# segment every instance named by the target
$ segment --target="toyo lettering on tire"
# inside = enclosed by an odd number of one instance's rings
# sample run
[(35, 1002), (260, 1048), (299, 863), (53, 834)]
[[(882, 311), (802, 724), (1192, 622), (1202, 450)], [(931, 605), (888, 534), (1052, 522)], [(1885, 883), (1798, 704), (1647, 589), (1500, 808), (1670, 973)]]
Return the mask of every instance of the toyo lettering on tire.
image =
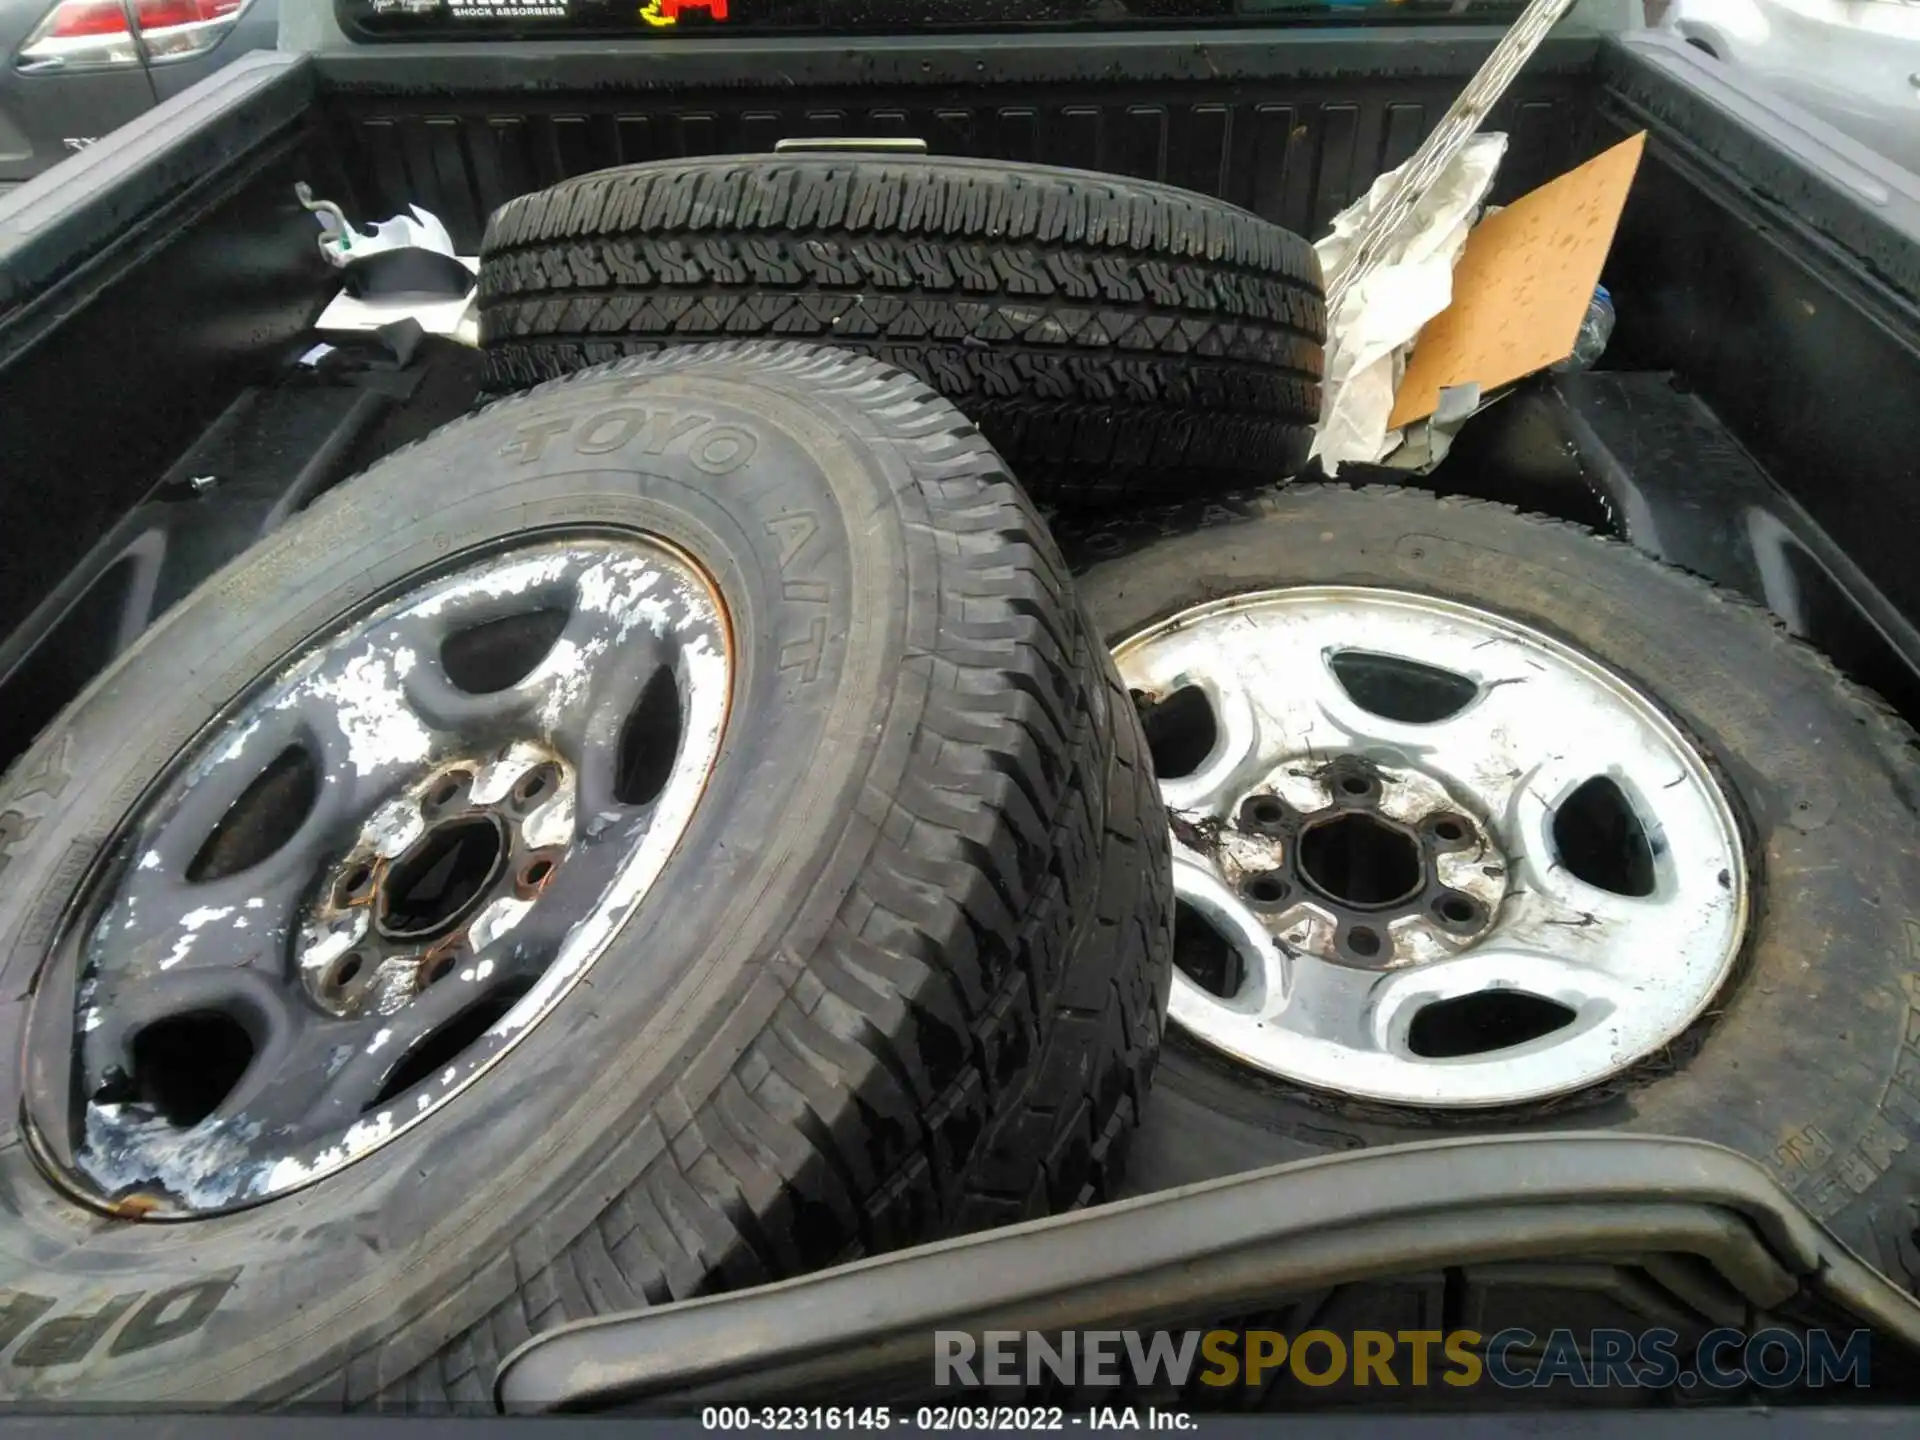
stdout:
[(1231, 497), (1061, 531), (1085, 598), (1141, 704), (1176, 835), (1176, 978), (1169, 1049), (1155, 1092), (1172, 1143), (1135, 1155), (1139, 1182), (1157, 1187), (1317, 1154), (1455, 1133), (1614, 1128), (1707, 1139), (1758, 1158), (1847, 1243), (1895, 1278), (1920, 1280), (1913, 1239), (1920, 1147), (1920, 777), (1913, 732), (1762, 611), (1621, 544), (1496, 505), (1398, 490), (1309, 486)]
[(662, 1302), (1085, 1202), (1108, 1194), (1157, 1052), (1171, 972), (1169, 859), (1139, 727), (1044, 530), (979, 433), (917, 381), (874, 360), (800, 345), (695, 346), (572, 376), (458, 422), (337, 489), (172, 611), (72, 706), (1, 783), (0, 958), (9, 1102), (25, 1141), (0, 1148), (0, 1394), (23, 1398), (484, 1408), (496, 1359), (534, 1330), (608, 1309)]
[(689, 339), (761, 336), (812, 337), (897, 363), (945, 394), (976, 422), (1033, 493), (1058, 504), (1113, 501), (1276, 480), (1300, 468), (1319, 409), (1325, 318), (1318, 258), (1305, 240), (1224, 202), (1159, 184), (1044, 166), (908, 155), (775, 155), (674, 159), (596, 172), (511, 201), (492, 216), (483, 245), (479, 283), (481, 333), (493, 385), (508, 390), (594, 362)]

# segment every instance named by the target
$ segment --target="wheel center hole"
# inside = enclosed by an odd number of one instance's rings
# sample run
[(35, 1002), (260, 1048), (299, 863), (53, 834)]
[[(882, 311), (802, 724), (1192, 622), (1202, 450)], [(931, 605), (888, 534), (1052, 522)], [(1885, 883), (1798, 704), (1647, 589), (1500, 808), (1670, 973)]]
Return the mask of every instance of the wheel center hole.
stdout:
[(450, 931), (467, 915), (500, 873), (508, 849), (504, 829), (495, 817), (469, 816), (433, 827), (391, 866), (382, 889), (378, 928), (395, 939), (433, 938)]
[(1298, 867), (1306, 880), (1330, 899), (1359, 908), (1374, 908), (1404, 902), (1419, 890), (1423, 879), (1420, 849), (1411, 835), (1365, 813), (1349, 813), (1308, 826), (1299, 840)]

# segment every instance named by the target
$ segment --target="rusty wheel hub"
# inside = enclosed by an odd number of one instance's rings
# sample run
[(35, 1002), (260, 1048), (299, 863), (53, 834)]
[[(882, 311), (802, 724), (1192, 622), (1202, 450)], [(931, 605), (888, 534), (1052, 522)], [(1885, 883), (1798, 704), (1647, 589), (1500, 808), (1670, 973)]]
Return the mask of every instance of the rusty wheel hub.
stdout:
[(521, 741), (488, 758), (463, 758), (442, 765), (374, 814), (347, 855), (336, 865), (305, 922), (296, 953), (301, 976), (316, 1004), (336, 1015), (390, 1014), (451, 975), (472, 981), (474, 959), (514, 930), (564, 865), (575, 834), (576, 780), (571, 766), (546, 747)]

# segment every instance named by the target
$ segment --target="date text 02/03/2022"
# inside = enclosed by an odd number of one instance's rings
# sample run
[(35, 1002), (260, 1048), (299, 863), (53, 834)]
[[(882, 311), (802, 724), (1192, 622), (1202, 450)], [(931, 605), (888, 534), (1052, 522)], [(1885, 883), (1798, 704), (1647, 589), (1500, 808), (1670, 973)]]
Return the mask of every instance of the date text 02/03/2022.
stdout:
[(887, 1406), (712, 1406), (702, 1409), (702, 1428), (721, 1431), (810, 1430), (899, 1430), (931, 1434), (988, 1431), (1145, 1430), (1182, 1431), (1194, 1428), (1194, 1419), (1184, 1412), (1149, 1406), (1100, 1406), (1078, 1411), (1056, 1406), (939, 1405), (896, 1410)]

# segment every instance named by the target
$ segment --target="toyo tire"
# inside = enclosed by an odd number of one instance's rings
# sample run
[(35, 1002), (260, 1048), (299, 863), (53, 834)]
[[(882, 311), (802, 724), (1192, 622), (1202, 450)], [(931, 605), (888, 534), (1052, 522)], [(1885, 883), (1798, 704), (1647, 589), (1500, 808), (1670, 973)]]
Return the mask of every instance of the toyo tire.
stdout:
[[(1793, 1195), (1868, 1261), (1911, 1286), (1920, 1275), (1914, 1237), (1920, 1188), (1920, 920), (1920, 770), (1913, 731), (1763, 611), (1619, 543), (1489, 503), (1397, 490), (1309, 486), (1228, 498), (1060, 532), (1089, 608), (1137, 687), (1126, 646), (1194, 606), (1229, 607), (1255, 594), (1340, 586), (1350, 605), (1386, 590), (1517, 623), (1595, 662), (1650, 700), (1699, 756), (1729, 804), (1744, 852), (1747, 912), (1719, 981), (1670, 1014), (1674, 1034), (1602, 1076), (1526, 1101), (1459, 1106), (1393, 1103), (1353, 1093), (1371, 1075), (1359, 1057), (1329, 1083), (1305, 1083), (1303, 1050), (1265, 1067), (1188, 1034), (1176, 993), (1173, 1035), (1155, 1092), (1167, 1140), (1135, 1155), (1139, 1183), (1152, 1188), (1330, 1152), (1454, 1134), (1561, 1129), (1616, 1129), (1708, 1139), (1764, 1161)], [(1617, 957), (1626, 967), (1654, 967), (1621, 1002), (1681, 1003), (1680, 948)], [(1590, 914), (1559, 915), (1562, 948), (1604, 945), (1609, 913), (1634, 917), (1633, 900)], [(1549, 1034), (1536, 1049), (1495, 1050), (1487, 1074), (1517, 1087), (1530, 1056), (1551, 1054)], [(1551, 715), (1540, 757), (1583, 744), (1580, 713)], [(1694, 863), (1677, 838), (1650, 825), (1652, 865)], [(1503, 660), (1499, 692), (1520, 698), (1537, 671)], [(1181, 891), (1178, 943), (1211, 942)], [(1641, 792), (1655, 821), (1664, 813), (1660, 772)], [(1552, 864), (1577, 868), (1566, 832), (1556, 830)], [(1160, 766), (1170, 776), (1207, 763), (1187, 753)], [(1596, 756), (1597, 769), (1632, 771), (1619, 751)], [(1664, 882), (1619, 887), (1660, 902)], [(1466, 1062), (1452, 1057), (1434, 1066), (1450, 1083)], [(1524, 988), (1550, 983), (1519, 969), (1510, 982)], [(1257, 645), (1242, 637), (1241, 664), (1258, 664)], [(1315, 682), (1296, 667), (1295, 694)], [(1401, 763), (1393, 745), (1370, 757)], [(1440, 665), (1439, 646), (1413, 658)], [(1518, 698), (1494, 715), (1521, 715)]]
[(661, 161), (590, 174), (508, 202), (489, 221), (479, 276), (481, 334), (493, 387), (508, 390), (612, 357), (692, 339), (762, 336), (811, 337), (882, 358), (915, 374), (957, 404), (986, 434), (1024, 485), (1051, 504), (1105, 503), (1281, 479), (1303, 464), (1320, 402), (1325, 317), (1317, 255), (1304, 240), (1224, 202), (1154, 183), (1032, 165), (930, 157), (769, 155)]
[[(31, 1080), (8, 1066), (6, 1106), (35, 1118), (0, 1149), (0, 1387), (11, 1400), (485, 1409), (498, 1358), (533, 1333), (568, 1320), (767, 1280), (903, 1244), (1075, 1206), (1109, 1194), (1158, 1049), (1170, 974), (1168, 856), (1138, 725), (1070, 590), (1053, 544), (978, 432), (918, 382), (876, 361), (803, 346), (720, 345), (625, 361), (510, 399), (448, 427), (336, 490), (171, 611), (71, 706), (0, 783), (0, 930), (9, 1054), (27, 1033)], [(376, 1096), (342, 1142), (291, 1171), (254, 1165), (277, 1140), (218, 1097), (200, 1131), (172, 1125), (162, 1065), (130, 1030), (111, 1100), (60, 1078), (92, 1062), (73, 1033), (112, 1033), (152, 975), (99, 931), (77, 1001), (68, 938), (107, 885), (149, 883), (198, 779), (259, 750), (225, 726), (252, 695), (334, 697), (345, 748), (317, 717), (304, 732), (334, 788), (403, 787), (422, 762), (395, 715), (567, 716), (572, 682), (627, 684), (624, 662), (582, 668), (550, 634), (512, 669), (479, 676), (454, 637), (553, 609), (615, 647), (681, 631), (697, 606), (659, 576), (569, 581), (553, 556), (644, 535), (708, 580), (725, 616), (698, 654), (730, 656), (724, 726), (694, 806), (644, 899), (608, 910), (571, 980), (483, 1036), (518, 1035), (459, 1091), (399, 1087)], [(555, 741), (541, 782), (464, 778), (466, 806), (535, 804), (573, 767), (572, 841), (528, 820), (467, 818), (437, 855), (462, 856), (494, 832), (550, 847), (510, 950), (464, 930), (458, 973), (420, 975), (384, 1024), (540, 949), (540, 910), (599, 846), (651, 831), (679, 779), (643, 812), (600, 807), (596, 768)], [(320, 831), (275, 823), (289, 792), (256, 813), (251, 785), (221, 822), (176, 889), (263, 877)], [(174, 927), (172, 974), (259, 972), (288, 987), (287, 934), (231, 929), (252, 906), (208, 900)], [(381, 872), (376, 929), (389, 955), (438, 923), (424, 910), (453, 883), (406, 857), (437, 843), (431, 826)], [(674, 765), (693, 752), (711, 694), (678, 669), (681, 728), (642, 732)], [(333, 647), (288, 668), (283, 658), (367, 614), (374, 650), (335, 673)], [(190, 788), (138, 866), (123, 842), (177, 782)], [(422, 590), (541, 546), (525, 581)], [(266, 991), (249, 978), (256, 1055), (278, 1054)], [(620, 788), (651, 763), (628, 722), (613, 756)], [(134, 1148), (91, 1161), (81, 1110)], [(334, 957), (317, 993), (342, 1006), (355, 983)], [(263, 733), (306, 701), (256, 711)], [(337, 1072), (348, 1076), (385, 1042), (383, 1030)], [(575, 944), (574, 911), (551, 922)]]

